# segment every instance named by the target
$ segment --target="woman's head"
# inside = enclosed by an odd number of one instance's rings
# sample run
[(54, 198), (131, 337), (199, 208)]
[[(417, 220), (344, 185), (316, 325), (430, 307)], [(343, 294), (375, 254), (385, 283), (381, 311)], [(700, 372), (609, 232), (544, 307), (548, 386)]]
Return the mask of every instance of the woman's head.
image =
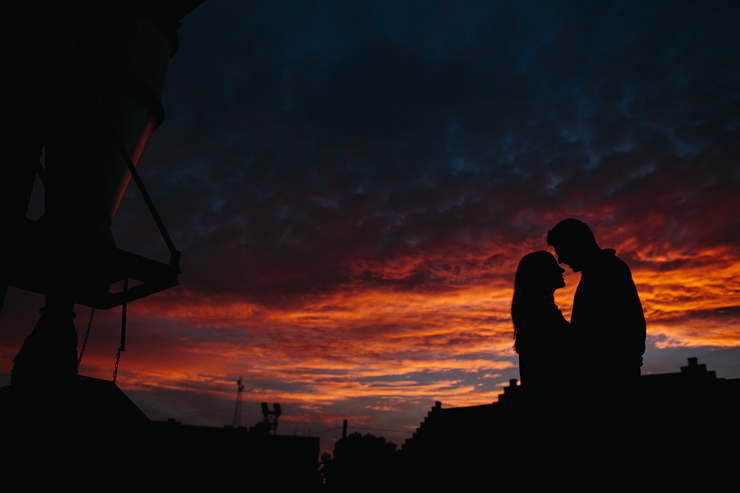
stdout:
[(563, 269), (559, 266), (553, 255), (545, 251), (537, 251), (525, 255), (520, 261), (515, 278), (515, 286), (511, 310), (514, 327), (515, 350), (521, 354), (522, 347), (528, 344), (522, 342), (521, 337), (524, 333), (524, 338), (531, 340), (538, 329), (545, 312), (550, 306), (554, 307), (553, 294), (555, 290), (564, 286)]
[(518, 267), (515, 278), (515, 292), (519, 291), (529, 293), (551, 293), (565, 285), (563, 275), (564, 270), (558, 264), (553, 255), (546, 251), (537, 251), (525, 255), (521, 260)]

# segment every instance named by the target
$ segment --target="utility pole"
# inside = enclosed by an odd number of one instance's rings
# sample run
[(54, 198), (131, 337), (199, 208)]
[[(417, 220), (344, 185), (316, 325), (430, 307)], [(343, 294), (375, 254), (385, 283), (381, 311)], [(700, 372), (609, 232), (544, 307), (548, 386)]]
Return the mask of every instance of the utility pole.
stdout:
[(235, 428), (239, 428), (241, 425), (241, 416), (242, 398), (242, 394), (244, 387), (243, 381), (241, 376), (237, 382), (238, 387), (236, 403), (234, 415), (233, 426)]

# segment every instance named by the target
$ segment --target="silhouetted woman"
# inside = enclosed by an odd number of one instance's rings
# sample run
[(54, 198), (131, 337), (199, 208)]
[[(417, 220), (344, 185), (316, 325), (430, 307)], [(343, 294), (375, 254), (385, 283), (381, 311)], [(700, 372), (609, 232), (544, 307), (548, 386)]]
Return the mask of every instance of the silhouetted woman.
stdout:
[(545, 251), (538, 251), (525, 255), (521, 260), (517, 270), (511, 311), (514, 325), (515, 350), (519, 354), (521, 383), (528, 389), (539, 391), (554, 384), (554, 380), (564, 378), (563, 371), (572, 364), (570, 333), (570, 327), (554, 301), (554, 291), (565, 286), (563, 275), (564, 271), (550, 253)]
[(554, 291), (565, 286), (562, 269), (552, 255), (544, 250), (525, 255), (521, 260), (517, 270), (511, 311), (515, 330), (515, 349), (519, 356), (520, 377), (525, 398), (526, 420), (534, 449), (533, 462), (527, 465), (539, 483), (534, 489), (545, 488), (550, 490), (559, 483), (571, 483), (573, 474), (567, 461), (573, 460), (567, 451), (576, 445), (572, 442), (575, 417), (571, 414), (574, 394), (573, 384), (578, 381), (575, 371), (575, 356), (572, 351), (573, 343), (571, 339), (570, 326), (554, 302)]

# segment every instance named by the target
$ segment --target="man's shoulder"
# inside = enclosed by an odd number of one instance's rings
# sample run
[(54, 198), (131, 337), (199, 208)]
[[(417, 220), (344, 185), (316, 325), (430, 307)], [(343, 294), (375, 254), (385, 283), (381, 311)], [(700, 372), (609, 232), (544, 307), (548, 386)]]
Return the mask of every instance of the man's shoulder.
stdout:
[(592, 267), (593, 274), (600, 276), (608, 275), (631, 276), (631, 272), (629, 266), (620, 258), (616, 254), (616, 250), (609, 248), (602, 250), (595, 260)]

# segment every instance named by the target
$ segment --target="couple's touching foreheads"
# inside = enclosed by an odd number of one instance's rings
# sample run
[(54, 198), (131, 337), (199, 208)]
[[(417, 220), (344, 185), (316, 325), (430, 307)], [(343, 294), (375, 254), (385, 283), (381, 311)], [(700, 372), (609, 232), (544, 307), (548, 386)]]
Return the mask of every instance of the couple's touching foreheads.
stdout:
[[(520, 377), (525, 398), (526, 421), (532, 445), (533, 490), (550, 489), (560, 484), (572, 491), (635, 491), (639, 490), (635, 440), (635, 424), (639, 404), (635, 398), (645, 349), (646, 325), (642, 307), (629, 267), (616, 254), (615, 250), (600, 247), (590, 227), (580, 220), (569, 218), (560, 222), (547, 232), (546, 243), (554, 249), (555, 256), (546, 250), (529, 253), (521, 259), (516, 273), (511, 311), (514, 328), (515, 349), (519, 356)], [(582, 275), (575, 293), (570, 323), (565, 318), (554, 302), (554, 291), (565, 286), (562, 267), (558, 264), (563, 264)]]

